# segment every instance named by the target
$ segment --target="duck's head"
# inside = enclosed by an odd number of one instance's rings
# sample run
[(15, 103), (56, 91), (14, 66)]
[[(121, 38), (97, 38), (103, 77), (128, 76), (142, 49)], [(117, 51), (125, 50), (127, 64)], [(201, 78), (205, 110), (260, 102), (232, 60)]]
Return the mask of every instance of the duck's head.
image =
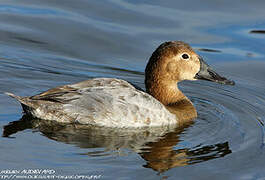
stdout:
[[(171, 87), (172, 91), (178, 82), (185, 80), (196, 80), (200, 79), (205, 80), (212, 81), (223, 84), (234, 85), (234, 82), (227, 79), (223, 77), (218, 74), (197, 54), (195, 52), (189, 45), (183, 42), (179, 41), (171, 41), (163, 43), (155, 50), (150, 58), (145, 70), (145, 81), (147, 92), (153, 95), (157, 85), (164, 86), (165, 89)], [(158, 90), (162, 92), (162, 89)]]

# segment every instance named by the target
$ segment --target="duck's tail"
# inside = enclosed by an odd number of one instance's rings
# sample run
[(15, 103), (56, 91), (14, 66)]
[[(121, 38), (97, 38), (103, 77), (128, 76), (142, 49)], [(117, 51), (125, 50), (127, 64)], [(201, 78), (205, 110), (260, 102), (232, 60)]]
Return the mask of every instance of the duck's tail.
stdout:
[(20, 102), (24, 111), (27, 114), (31, 114), (32, 116), (32, 110), (36, 108), (34, 108), (34, 103), (33, 101), (28, 98), (30, 97), (24, 97), (18, 96), (12, 93), (6, 92), (5, 93), (5, 94), (13, 98), (14, 98)]
[(25, 107), (28, 107), (33, 108), (34, 106), (34, 105), (32, 101), (32, 100), (29, 99), (29, 97), (24, 97), (18, 96), (12, 93), (6, 92), (5, 93), (5, 94), (11, 97), (16, 99), (16, 100), (20, 102), (24, 110), (25, 110), (26, 112)]
[(12, 93), (7, 92), (3, 93), (18, 100), (19, 101), (21, 101), (22, 97), (16, 95)]

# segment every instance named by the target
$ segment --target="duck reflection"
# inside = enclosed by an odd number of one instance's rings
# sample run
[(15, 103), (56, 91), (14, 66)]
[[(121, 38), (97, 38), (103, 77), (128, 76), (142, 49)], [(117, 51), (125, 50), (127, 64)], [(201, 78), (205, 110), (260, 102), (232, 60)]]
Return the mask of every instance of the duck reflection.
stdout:
[[(146, 161), (146, 165), (144, 167), (152, 169), (160, 173), (175, 167), (188, 165), (222, 157), (232, 152), (229, 148), (228, 142), (215, 144), (207, 146), (200, 146), (189, 148), (177, 149), (177, 146), (180, 141), (180, 134), (193, 123), (191, 121), (180, 128), (170, 127), (165, 127), (142, 129), (118, 129), (75, 124), (64, 124), (53, 121), (42, 120), (33, 118), (25, 114), (20, 120), (11, 122), (4, 126), (2, 137), (11, 137), (11, 135), (26, 129), (31, 129), (39, 131), (48, 138), (69, 144), (74, 144), (81, 148), (103, 148), (105, 152), (118, 151), (123, 149), (123, 148), (131, 150), (137, 153)], [(85, 154), (91, 156), (102, 155), (102, 152), (90, 152)]]

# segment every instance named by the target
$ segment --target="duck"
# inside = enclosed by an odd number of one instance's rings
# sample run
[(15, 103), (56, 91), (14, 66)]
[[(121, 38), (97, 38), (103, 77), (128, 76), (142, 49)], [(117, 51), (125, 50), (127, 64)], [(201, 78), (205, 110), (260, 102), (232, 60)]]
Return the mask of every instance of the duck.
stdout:
[(145, 91), (126, 81), (121, 79), (111, 78), (95, 78), (72, 84), (55, 87), (39, 94), (31, 96), (23, 97), (7, 92), (6, 94), (16, 99), (21, 103), (24, 113), (36, 118), (64, 123), (73, 123), (98, 126), (120, 128), (131, 128), (154, 127), (164, 126), (166, 127), (175, 126), (177, 127), (191, 121), (197, 117), (197, 111), (191, 102), (178, 87), (178, 83), (185, 80), (204, 80), (211, 81), (227, 85), (234, 85), (235, 82), (219, 75), (186, 43), (181, 41), (167, 41), (158, 46), (149, 59), (145, 69), (145, 83), (146, 91)]

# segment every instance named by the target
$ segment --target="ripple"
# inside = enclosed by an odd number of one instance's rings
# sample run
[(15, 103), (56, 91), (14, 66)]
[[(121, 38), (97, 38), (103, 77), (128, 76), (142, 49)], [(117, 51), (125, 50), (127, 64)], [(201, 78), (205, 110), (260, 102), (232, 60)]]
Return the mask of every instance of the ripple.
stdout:
[(214, 49), (206, 48), (200, 48), (196, 49), (199, 51), (206, 52), (221, 53), (222, 51)]
[(189, 85), (193, 88), (196, 86), (197, 91), (187, 91), (191, 96), (191, 98), (195, 105), (198, 112), (198, 117), (194, 126), (190, 128), (188, 136), (184, 134), (183, 141), (189, 141), (193, 146), (200, 145), (211, 144), (215, 142), (228, 142), (232, 153), (240, 153), (244, 154), (248, 157), (252, 153), (256, 154), (256, 153), (264, 143), (264, 128), (263, 124), (265, 115), (264, 110), (264, 101), (260, 101), (257, 95), (261, 93), (259, 92), (253, 93), (256, 88), (250, 86), (246, 89), (239, 84), (234, 87), (227, 87), (216, 85), (211, 86), (200, 83), (196, 85)]
[(52, 15), (56, 16), (63, 15), (66, 13), (58, 12), (58, 10), (55, 10), (43, 8), (31, 7), (27, 6), (23, 6), (7, 5), (0, 5), (0, 13), (7, 13), (29, 15)]
[(249, 33), (258, 34), (265, 34), (265, 30), (253, 30), (249, 31)]

